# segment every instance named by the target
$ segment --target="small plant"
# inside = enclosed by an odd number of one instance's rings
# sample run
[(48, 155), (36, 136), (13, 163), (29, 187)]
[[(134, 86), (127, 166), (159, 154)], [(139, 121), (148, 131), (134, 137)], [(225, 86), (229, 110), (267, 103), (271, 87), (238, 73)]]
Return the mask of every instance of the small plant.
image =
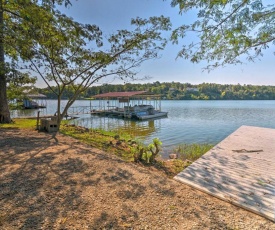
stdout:
[(153, 163), (157, 160), (155, 160), (158, 155), (159, 151), (160, 153), (162, 143), (158, 138), (154, 138), (152, 143), (145, 147), (140, 145), (139, 144), (134, 154), (134, 161), (136, 162), (140, 161), (144, 161), (147, 163)]
[(151, 163), (155, 162), (155, 158), (157, 157), (159, 152), (160, 152), (160, 150), (162, 143), (158, 138), (154, 138), (153, 141), (153, 143), (149, 144), (148, 147), (148, 151), (150, 151), (149, 163)]
[(134, 162), (139, 162), (143, 160), (143, 156), (145, 149), (145, 148), (139, 145), (137, 147), (132, 149), (133, 154), (134, 158)]

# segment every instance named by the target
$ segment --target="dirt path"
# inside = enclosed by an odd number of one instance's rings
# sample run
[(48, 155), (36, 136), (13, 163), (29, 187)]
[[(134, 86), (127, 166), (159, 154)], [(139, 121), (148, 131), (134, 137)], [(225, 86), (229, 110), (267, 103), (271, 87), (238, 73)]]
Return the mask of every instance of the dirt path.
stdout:
[(130, 163), (126, 163), (115, 156), (82, 144), (72, 138), (59, 135), (53, 140), (49, 134), (15, 129), (0, 129), (0, 229), (199, 229), (275, 229), (274, 223), (261, 217), (191, 188), (168, 178), (159, 171)]

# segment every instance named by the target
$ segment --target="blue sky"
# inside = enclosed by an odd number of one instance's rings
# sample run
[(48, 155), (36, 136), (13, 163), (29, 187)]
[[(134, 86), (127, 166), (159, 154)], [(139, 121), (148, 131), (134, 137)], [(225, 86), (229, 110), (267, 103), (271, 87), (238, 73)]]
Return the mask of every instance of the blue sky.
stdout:
[[(149, 76), (152, 78), (148, 82), (160, 81), (161, 82), (171, 82), (171, 81), (196, 84), (204, 82), (226, 84), (236, 84), (275, 85), (275, 65), (273, 52), (274, 46), (265, 51), (265, 55), (259, 60), (253, 63), (247, 62), (241, 65), (231, 65), (213, 70), (209, 73), (202, 70), (207, 65), (204, 63), (194, 64), (187, 60), (183, 59), (175, 59), (181, 46), (175, 46), (170, 44), (160, 53), (162, 58), (155, 60), (151, 60), (143, 63), (139, 70), (138, 76)], [(164, 1), (160, 0), (80, 0), (76, 1), (72, 0), (73, 5), (64, 12), (80, 22), (98, 25), (105, 34), (109, 34), (114, 32), (119, 29), (130, 29), (130, 19), (138, 16), (142, 18), (147, 18), (151, 16), (158, 16), (163, 15), (170, 18), (174, 28), (195, 18), (195, 14), (191, 12), (186, 15), (179, 15), (178, 8), (171, 8), (169, 0)]]

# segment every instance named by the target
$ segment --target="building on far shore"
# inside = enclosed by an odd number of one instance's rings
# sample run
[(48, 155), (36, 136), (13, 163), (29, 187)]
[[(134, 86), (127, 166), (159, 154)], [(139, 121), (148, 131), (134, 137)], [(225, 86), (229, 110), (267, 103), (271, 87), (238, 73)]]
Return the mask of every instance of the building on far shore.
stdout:
[(191, 92), (198, 92), (200, 90), (198, 88), (194, 88), (188, 87), (187, 86), (186, 91)]

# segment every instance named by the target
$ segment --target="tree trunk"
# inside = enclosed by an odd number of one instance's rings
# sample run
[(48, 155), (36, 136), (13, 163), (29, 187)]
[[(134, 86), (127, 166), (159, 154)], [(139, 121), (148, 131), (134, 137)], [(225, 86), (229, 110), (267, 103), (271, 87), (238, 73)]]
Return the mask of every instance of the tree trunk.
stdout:
[(3, 25), (4, 23), (3, 18), (3, 8), (2, 1), (0, 1), (0, 123), (10, 123), (11, 121), (10, 113), (8, 105), (7, 96), (7, 85), (6, 78), (5, 65), (4, 48), (4, 44)]
[(62, 118), (61, 115), (62, 115), (61, 112), (61, 95), (58, 95), (58, 99), (57, 110), (57, 127), (58, 131), (59, 131)]

